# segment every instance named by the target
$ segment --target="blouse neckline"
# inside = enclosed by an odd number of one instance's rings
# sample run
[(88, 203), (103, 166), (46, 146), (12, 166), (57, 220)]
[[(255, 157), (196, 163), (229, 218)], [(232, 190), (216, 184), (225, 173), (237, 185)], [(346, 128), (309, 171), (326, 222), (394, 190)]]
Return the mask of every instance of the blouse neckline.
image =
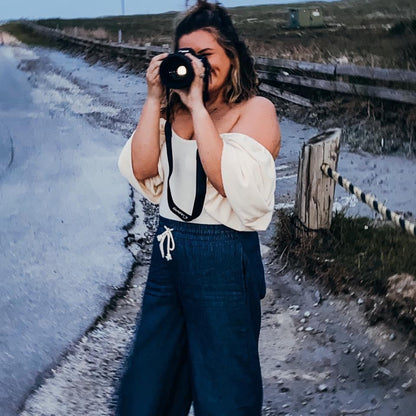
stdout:
[(197, 143), (195, 139), (185, 139), (177, 134), (173, 129), (172, 127), (172, 137), (173, 137), (183, 142)]

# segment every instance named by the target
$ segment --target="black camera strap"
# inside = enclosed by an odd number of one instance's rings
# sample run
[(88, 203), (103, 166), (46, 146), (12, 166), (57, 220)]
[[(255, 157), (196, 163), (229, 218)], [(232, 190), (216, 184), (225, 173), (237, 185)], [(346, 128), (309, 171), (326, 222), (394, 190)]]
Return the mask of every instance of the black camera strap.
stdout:
[(166, 146), (169, 170), (169, 173), (167, 183), (167, 199), (170, 210), (185, 222), (191, 221), (199, 216), (202, 211), (204, 203), (206, 191), (206, 175), (200, 159), (198, 149), (196, 153), (196, 193), (192, 213), (188, 214), (182, 210), (174, 203), (171, 192), (170, 185), (170, 181), (173, 171), (172, 133), (172, 129), (168, 118), (165, 124), (165, 128)]

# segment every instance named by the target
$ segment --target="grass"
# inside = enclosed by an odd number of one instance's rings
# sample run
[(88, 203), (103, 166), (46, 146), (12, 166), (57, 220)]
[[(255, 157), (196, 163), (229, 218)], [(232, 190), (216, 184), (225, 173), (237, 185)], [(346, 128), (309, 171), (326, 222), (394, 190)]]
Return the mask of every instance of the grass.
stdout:
[(331, 229), (327, 231), (311, 232), (306, 240), (301, 239), (296, 236), (296, 222), (293, 212), (280, 211), (278, 215), (278, 223), (276, 241), (277, 252), (284, 252), (292, 266), (299, 268), (309, 275), (318, 277), (335, 292), (348, 292), (355, 286), (362, 286), (378, 295), (385, 295), (387, 286), (387, 279), (392, 275), (399, 273), (406, 273), (416, 276), (416, 239), (398, 228), (386, 223), (382, 224), (368, 218), (360, 217), (353, 218), (347, 217), (341, 213), (336, 213), (333, 218)]
[[(363, 217), (350, 218), (341, 213), (336, 213), (333, 218), (331, 229), (317, 232), (310, 232), (306, 238), (299, 238), (297, 231), (300, 226), (293, 211), (281, 210), (278, 214), (275, 240), (275, 247), (277, 255), (290, 266), (301, 271), (307, 276), (318, 279), (322, 283), (334, 294), (353, 294), (365, 291), (370, 300), (372, 296), (382, 298), (385, 305), (381, 316), (377, 316), (376, 320), (402, 317), (406, 324), (406, 330), (410, 330), (416, 333), (416, 323), (413, 319), (416, 304), (412, 306), (410, 314), (402, 312), (403, 307), (385, 297), (388, 291), (388, 278), (393, 275), (405, 273), (416, 277), (416, 238), (410, 235), (388, 223), (383, 223)], [(381, 303), (374, 300), (374, 304)]]
[(21, 24), (17, 21), (4, 24), (0, 26), (0, 31), (2, 30), (9, 33), (25, 44), (32, 45), (50, 47), (58, 47), (58, 44), (54, 40), (37, 34), (29, 28)]

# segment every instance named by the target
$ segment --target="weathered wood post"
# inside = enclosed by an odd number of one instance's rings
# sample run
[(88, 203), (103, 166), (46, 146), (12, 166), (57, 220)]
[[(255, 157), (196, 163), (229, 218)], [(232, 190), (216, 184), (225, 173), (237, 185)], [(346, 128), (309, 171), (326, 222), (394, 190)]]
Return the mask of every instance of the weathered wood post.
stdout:
[(321, 169), (322, 163), (327, 163), (331, 168), (336, 169), (337, 167), (340, 145), (341, 128), (328, 130), (318, 135), (313, 137), (303, 146), (299, 161), (295, 207), (295, 212), (298, 219), (304, 227), (299, 226), (298, 236), (305, 236), (303, 229), (308, 230), (329, 229), (331, 224), (333, 202), (336, 182), (322, 173)]

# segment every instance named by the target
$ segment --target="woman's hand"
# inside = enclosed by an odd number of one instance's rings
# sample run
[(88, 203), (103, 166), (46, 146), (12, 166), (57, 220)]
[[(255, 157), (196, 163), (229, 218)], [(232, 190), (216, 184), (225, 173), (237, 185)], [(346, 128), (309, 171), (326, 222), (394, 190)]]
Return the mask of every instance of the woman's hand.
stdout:
[(146, 73), (146, 77), (148, 89), (148, 93), (147, 97), (150, 99), (154, 99), (160, 102), (163, 96), (164, 92), (164, 88), (161, 81), (159, 73), (160, 66), (162, 62), (168, 55), (168, 53), (163, 53), (153, 57), (150, 63)]
[(178, 94), (183, 104), (188, 108), (191, 113), (199, 108), (204, 107), (203, 98), (204, 80), (205, 72), (205, 68), (201, 60), (189, 53), (185, 54), (191, 61), (195, 76), (193, 81), (189, 88), (183, 89), (178, 89), (172, 90)]

